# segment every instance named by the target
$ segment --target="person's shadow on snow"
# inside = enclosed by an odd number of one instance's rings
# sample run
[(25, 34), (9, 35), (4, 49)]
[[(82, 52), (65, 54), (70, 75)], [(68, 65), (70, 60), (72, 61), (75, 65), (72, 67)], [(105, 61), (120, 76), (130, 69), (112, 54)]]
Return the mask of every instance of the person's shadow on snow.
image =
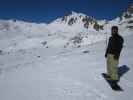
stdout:
[(130, 69), (127, 65), (123, 65), (119, 67), (118, 68), (118, 72), (119, 78), (120, 78), (130, 70)]

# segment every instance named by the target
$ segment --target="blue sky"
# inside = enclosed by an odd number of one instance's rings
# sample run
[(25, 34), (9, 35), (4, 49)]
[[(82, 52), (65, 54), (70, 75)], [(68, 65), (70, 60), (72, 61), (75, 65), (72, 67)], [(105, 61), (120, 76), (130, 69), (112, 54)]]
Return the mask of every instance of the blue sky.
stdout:
[(129, 3), (133, 3), (133, 0), (0, 0), (0, 19), (15, 19), (28, 21), (39, 22), (50, 22), (57, 18), (58, 17), (62, 16), (67, 12), (74, 11), (83, 13), (93, 17), (97, 19), (112, 19), (119, 15), (128, 7)]

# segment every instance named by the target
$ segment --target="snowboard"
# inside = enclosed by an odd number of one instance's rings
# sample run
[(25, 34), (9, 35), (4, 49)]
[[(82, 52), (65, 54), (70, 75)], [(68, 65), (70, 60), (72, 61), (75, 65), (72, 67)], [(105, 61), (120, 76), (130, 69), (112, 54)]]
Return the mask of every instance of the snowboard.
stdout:
[(108, 79), (108, 75), (106, 73), (102, 73), (102, 77), (104, 78), (111, 88), (112, 90), (117, 91), (123, 91), (123, 90), (117, 82), (114, 82)]

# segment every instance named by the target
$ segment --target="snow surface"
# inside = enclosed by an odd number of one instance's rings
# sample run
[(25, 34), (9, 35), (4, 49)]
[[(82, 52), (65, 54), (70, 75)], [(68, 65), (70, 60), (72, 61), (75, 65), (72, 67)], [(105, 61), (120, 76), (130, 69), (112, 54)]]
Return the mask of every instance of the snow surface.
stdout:
[[(18, 51), (7, 53), (0, 55), (0, 100), (126, 100), (128, 97), (128, 100), (132, 100), (133, 86), (132, 70), (133, 64), (133, 47), (132, 43), (133, 35), (123, 37), (125, 40), (125, 46), (122, 53), (119, 66), (125, 65), (131, 69), (121, 77), (120, 83), (119, 83), (124, 90), (123, 92), (116, 92), (110, 89), (110, 88), (106, 81), (101, 77), (101, 73), (105, 72), (106, 68), (104, 56), (105, 50), (105, 42), (103, 41), (97, 43), (92, 45), (86, 46), (79, 48), (66, 48), (68, 49), (60, 48), (41, 48), (23, 49)], [(84, 51), (88, 51), (87, 53), (83, 53)]]

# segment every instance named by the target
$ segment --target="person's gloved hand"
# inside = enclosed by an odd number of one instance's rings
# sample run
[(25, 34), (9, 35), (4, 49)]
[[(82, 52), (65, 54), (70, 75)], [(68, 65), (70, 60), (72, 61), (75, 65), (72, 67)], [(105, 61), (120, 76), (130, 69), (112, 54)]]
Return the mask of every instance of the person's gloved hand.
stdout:
[(105, 54), (105, 58), (107, 58), (107, 54)]

